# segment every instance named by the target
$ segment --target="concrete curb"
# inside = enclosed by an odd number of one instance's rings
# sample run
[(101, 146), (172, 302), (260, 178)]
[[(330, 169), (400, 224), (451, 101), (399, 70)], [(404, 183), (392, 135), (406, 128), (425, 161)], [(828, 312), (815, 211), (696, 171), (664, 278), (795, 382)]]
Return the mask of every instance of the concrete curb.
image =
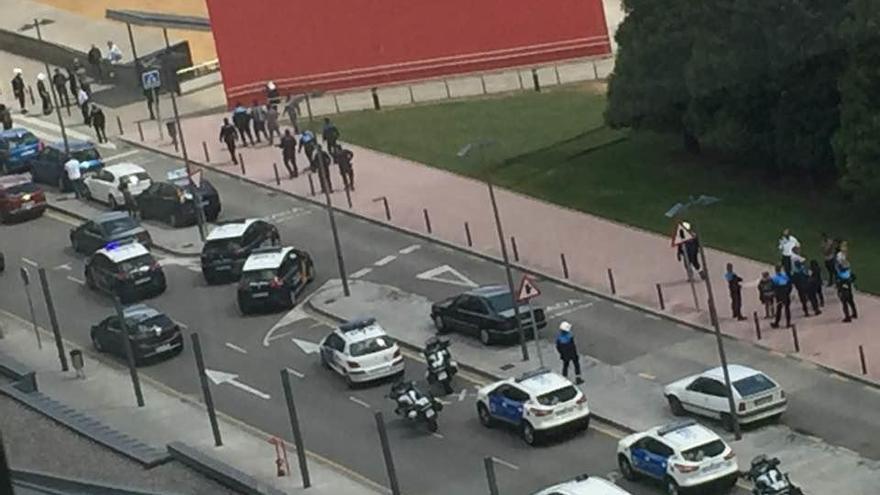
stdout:
[(45, 472), (17, 469), (10, 469), (14, 484), (21, 483), (42, 488), (48, 487), (58, 493), (88, 493), (94, 495), (159, 495), (154, 491), (149, 492), (138, 490), (134, 490), (118, 485), (91, 482), (73, 478), (59, 476)]
[[(542, 272), (512, 261), (511, 266), (523, 272), (552, 282), (558, 285), (634, 309), (704, 333), (715, 334), (714, 329), (675, 316), (637, 302), (631, 301)], [(335, 212), (383, 227), (486, 260), (498, 264), (503, 264), (503, 260), (495, 257), (430, 235), (366, 216), (352, 211), (334, 206)], [(208, 165), (195, 160), (190, 160), (195, 165), (246, 183), (276, 192), (319, 207), (326, 207), (324, 202), (290, 192), (266, 183), (247, 178), (213, 165)], [(791, 353), (770, 350), (798, 362), (809, 362), (829, 372), (880, 390), (880, 383), (857, 375), (851, 372), (818, 363)], [(182, 158), (170, 152), (155, 149), (129, 138), (120, 137), (121, 140), (134, 147), (153, 152), (178, 160)], [(722, 333), (722, 337), (751, 345), (763, 350), (769, 349), (757, 343)]]
[(249, 475), (239, 470), (181, 442), (173, 442), (167, 445), (168, 451), (174, 459), (225, 486), (248, 495), (284, 495), (284, 492), (265, 485)]

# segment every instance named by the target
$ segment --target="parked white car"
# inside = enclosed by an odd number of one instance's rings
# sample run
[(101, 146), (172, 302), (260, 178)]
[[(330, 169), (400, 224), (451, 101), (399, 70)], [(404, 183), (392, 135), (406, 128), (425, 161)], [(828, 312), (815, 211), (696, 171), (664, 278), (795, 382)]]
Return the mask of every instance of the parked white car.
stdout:
[(319, 345), (321, 364), (343, 376), (350, 387), (356, 384), (380, 379), (395, 375), (403, 376), (405, 366), (403, 357), (397, 344), (389, 337), (385, 331), (373, 318), (350, 321), (341, 325), (321, 341)]
[(152, 184), (149, 174), (140, 166), (130, 163), (121, 163), (115, 165), (107, 166), (97, 173), (86, 176), (83, 181), (87, 197), (107, 204), (114, 209), (124, 204), (124, 198), (122, 193), (119, 189), (120, 184), (127, 183), (132, 196), (137, 197)]
[[(673, 414), (682, 415), (688, 412), (719, 419), (729, 431), (733, 426), (729, 411), (729, 407), (722, 368), (718, 367), (696, 375), (681, 379), (666, 386), (664, 392)], [(730, 377), (737, 417), (740, 424), (745, 424), (772, 417), (777, 418), (787, 409), (787, 400), (784, 391), (779, 384), (764, 373), (742, 365), (729, 365), (728, 369)]]
[(610, 481), (600, 477), (592, 476), (584, 474), (579, 476), (572, 480), (561, 483), (544, 489), (533, 495), (630, 495), (630, 494)]

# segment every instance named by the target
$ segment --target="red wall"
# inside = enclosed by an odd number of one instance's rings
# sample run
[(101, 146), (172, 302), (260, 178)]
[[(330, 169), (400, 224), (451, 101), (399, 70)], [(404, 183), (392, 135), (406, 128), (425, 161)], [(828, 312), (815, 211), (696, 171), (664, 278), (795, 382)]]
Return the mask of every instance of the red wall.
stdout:
[(206, 0), (229, 103), (261, 94), (265, 81), (274, 80), (282, 93), (364, 87), (396, 82), (590, 56), (611, 54), (602, 0), (323, 0), (319, 1), (291, 0)]

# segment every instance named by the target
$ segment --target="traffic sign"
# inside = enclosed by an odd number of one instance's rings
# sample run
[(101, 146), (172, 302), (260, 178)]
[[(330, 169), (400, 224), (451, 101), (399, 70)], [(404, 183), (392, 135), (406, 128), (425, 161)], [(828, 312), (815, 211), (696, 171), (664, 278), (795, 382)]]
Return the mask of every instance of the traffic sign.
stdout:
[(677, 225), (674, 232), (671, 245), (674, 247), (676, 247), (684, 243), (695, 239), (695, 234), (689, 229), (690, 225), (685, 222), (682, 222)]
[(539, 296), (541, 293), (535, 284), (533, 279), (528, 276), (523, 276), (519, 288), (517, 298), (517, 302), (523, 302)]
[(154, 70), (146, 71), (141, 74), (142, 80), (142, 85), (144, 90), (150, 90), (157, 89), (161, 87), (160, 71), (155, 69)]
[(202, 169), (198, 169), (189, 176), (193, 184), (196, 188), (201, 188), (202, 174)]

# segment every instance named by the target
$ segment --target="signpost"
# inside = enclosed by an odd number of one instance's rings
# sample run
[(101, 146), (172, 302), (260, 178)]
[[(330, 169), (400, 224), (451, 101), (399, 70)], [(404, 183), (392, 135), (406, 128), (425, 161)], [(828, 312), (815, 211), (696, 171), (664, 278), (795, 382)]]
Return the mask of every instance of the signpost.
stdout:
[(541, 293), (532, 277), (528, 275), (524, 275), (520, 283), (516, 298), (515, 305), (517, 306), (523, 303), (529, 303), (529, 310), (533, 333), (540, 366), (544, 366), (543, 356), (540, 345), (539, 331), (535, 316), (533, 305), (530, 303), (531, 299), (538, 297)]
[(160, 112), (159, 97), (158, 91), (161, 87), (161, 82), (160, 71), (157, 69), (153, 69), (141, 73), (141, 78), (142, 86), (145, 91), (151, 91), (152, 93), (155, 104), (158, 130), (160, 140), (164, 139), (162, 128), (162, 121)]

